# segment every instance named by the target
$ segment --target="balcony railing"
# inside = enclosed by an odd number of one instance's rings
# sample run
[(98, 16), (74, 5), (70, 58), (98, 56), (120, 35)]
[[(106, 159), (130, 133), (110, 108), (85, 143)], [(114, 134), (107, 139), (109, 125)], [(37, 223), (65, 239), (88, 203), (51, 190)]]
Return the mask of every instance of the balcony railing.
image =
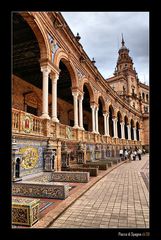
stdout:
[(114, 138), (94, 133), (79, 129), (75, 129), (74, 127), (68, 126), (60, 123), (56, 123), (51, 120), (45, 119), (41, 119), (43, 118), (16, 109), (12, 109), (12, 132), (21, 134), (26, 135), (40, 136), (49, 137), (55, 139), (67, 140), (80, 141), (92, 143), (117, 144), (115, 145), (140, 145), (142, 141), (126, 140), (127, 139)]

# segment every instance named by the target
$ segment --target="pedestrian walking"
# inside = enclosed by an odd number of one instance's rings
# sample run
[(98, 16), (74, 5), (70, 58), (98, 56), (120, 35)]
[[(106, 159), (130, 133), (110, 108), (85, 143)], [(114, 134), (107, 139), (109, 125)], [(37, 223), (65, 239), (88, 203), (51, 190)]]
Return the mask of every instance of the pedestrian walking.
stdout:
[(137, 153), (135, 149), (133, 152), (133, 159), (135, 162), (136, 158)]
[(122, 161), (123, 159), (123, 149), (120, 149), (119, 154)]
[(141, 160), (141, 156), (142, 152), (140, 148), (139, 148), (137, 152), (137, 153), (139, 160)]
[(124, 153), (125, 161), (128, 157), (128, 151), (126, 149)]

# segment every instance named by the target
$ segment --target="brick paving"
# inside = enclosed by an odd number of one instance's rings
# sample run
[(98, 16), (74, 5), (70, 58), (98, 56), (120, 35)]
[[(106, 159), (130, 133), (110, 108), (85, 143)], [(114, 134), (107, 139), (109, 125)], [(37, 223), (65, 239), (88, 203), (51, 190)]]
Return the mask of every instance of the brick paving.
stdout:
[(50, 228), (149, 228), (149, 159), (149, 155), (147, 154), (142, 156), (142, 160), (132, 161), (121, 165), (114, 169), (96, 183), (79, 198), (53, 222)]

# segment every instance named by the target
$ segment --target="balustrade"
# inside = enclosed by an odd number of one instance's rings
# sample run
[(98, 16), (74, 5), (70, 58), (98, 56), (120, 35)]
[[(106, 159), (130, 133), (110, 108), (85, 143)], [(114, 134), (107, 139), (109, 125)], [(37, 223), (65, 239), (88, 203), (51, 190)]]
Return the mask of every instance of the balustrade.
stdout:
[[(42, 118), (16, 109), (12, 109), (12, 129), (13, 133), (29, 134), (34, 135), (41, 136), (45, 136), (63, 139), (69, 139), (77, 141), (82, 141), (94, 143), (103, 143), (107, 144), (124, 145), (141, 145), (141, 141), (137, 141), (124, 139), (114, 138), (107, 136), (102, 135), (91, 132), (86, 131), (81, 129), (77, 129), (60, 123), (56, 123), (51, 120), (45, 119)], [(26, 119), (30, 121), (25, 123)]]

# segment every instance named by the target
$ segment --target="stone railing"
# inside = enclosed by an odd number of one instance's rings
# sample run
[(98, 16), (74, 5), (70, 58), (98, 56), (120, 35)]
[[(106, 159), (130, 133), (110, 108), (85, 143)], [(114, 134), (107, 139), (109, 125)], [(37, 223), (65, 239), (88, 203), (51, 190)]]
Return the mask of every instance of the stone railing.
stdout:
[(105, 136), (100, 134), (94, 133), (79, 129), (74, 128), (60, 123), (56, 123), (51, 120), (45, 119), (41, 119), (43, 118), (16, 109), (12, 109), (12, 132), (15, 133), (25, 134), (29, 135), (40, 136), (49, 137), (54, 139), (69, 140), (86, 142), (91, 143), (98, 143), (122, 145), (140, 145), (142, 141), (126, 140), (128, 139), (113, 138), (109, 136)]
[(12, 129), (13, 133), (17, 133), (28, 134), (42, 136), (44, 135), (44, 128), (43, 119), (32, 114), (26, 113), (26, 112), (15, 109), (12, 109)]

